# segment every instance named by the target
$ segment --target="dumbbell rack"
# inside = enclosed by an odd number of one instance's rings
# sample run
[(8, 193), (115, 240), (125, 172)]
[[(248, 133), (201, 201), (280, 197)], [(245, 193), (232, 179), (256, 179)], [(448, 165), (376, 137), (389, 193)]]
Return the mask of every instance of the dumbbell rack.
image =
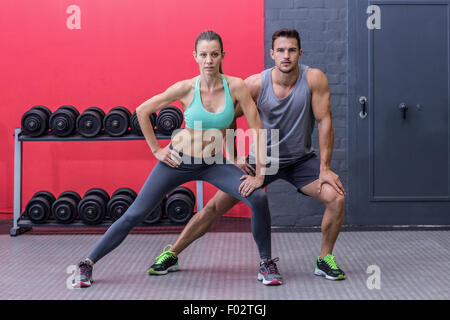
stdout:
[[(22, 198), (22, 176), (23, 142), (35, 142), (39, 141), (43, 142), (57, 141), (55, 142), (70, 141), (114, 141), (137, 140), (145, 140), (145, 137), (129, 133), (119, 137), (114, 137), (104, 134), (99, 134), (97, 137), (87, 138), (79, 134), (75, 134), (68, 137), (60, 137), (50, 134), (39, 137), (33, 137), (21, 134), (21, 128), (16, 128), (14, 134), (15, 139), (14, 150), (14, 203), (13, 226), (10, 230), (10, 236), (16, 236), (30, 230), (33, 226), (38, 227), (100, 227), (109, 227), (113, 221), (108, 221), (95, 225), (89, 226), (80, 221), (76, 221), (70, 224), (62, 224), (55, 222), (50, 222), (39, 224), (33, 223), (31, 220), (21, 219), (22, 214), (21, 210)], [(203, 208), (203, 181), (196, 181), (196, 194), (197, 212)], [(150, 225), (142, 223), (139, 227), (145, 227), (175, 225), (174, 223), (161, 222)], [(158, 140), (168, 140), (172, 137), (160, 134), (156, 129), (155, 135)]]

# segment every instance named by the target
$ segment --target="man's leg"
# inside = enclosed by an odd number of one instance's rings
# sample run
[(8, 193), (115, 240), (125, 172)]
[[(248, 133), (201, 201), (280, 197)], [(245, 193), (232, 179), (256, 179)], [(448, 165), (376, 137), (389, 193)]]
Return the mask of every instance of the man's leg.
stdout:
[(170, 251), (176, 256), (179, 254), (194, 241), (204, 235), (209, 229), (215, 220), (216, 220), (231, 209), (235, 205), (239, 202), (239, 200), (219, 190), (203, 209), (196, 213), (185, 227), (173, 246)]
[(333, 249), (340, 231), (345, 215), (345, 195), (340, 195), (330, 184), (323, 184), (321, 192), (318, 192), (318, 187), (319, 181), (316, 180), (301, 188), (300, 191), (321, 201), (326, 206), (321, 225), (322, 235), (322, 240), (320, 257), (323, 258), (328, 254), (332, 254)]

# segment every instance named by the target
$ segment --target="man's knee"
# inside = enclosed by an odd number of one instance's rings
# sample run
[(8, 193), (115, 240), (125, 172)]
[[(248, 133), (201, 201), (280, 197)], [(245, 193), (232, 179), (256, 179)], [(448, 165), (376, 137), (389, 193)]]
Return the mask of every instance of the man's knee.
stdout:
[(210, 200), (204, 208), (206, 214), (217, 218), (223, 215), (233, 208), (233, 206), (237, 204), (239, 200), (219, 190), (214, 197)]
[(224, 213), (221, 212), (220, 208), (217, 204), (216, 201), (210, 200), (206, 205), (203, 210), (204, 215), (209, 217), (213, 217), (217, 218), (223, 215)]
[(325, 185), (322, 185), (322, 201), (325, 205), (328, 208), (341, 212), (345, 212), (345, 207), (346, 199), (345, 195), (340, 194), (331, 186), (327, 184), (323, 184)]

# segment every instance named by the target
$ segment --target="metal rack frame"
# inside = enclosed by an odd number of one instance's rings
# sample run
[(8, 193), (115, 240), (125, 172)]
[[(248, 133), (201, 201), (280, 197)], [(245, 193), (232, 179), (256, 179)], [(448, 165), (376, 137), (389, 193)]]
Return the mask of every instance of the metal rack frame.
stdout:
[[(67, 137), (60, 137), (50, 134), (39, 137), (32, 137), (21, 134), (21, 129), (16, 127), (14, 134), (15, 139), (14, 148), (14, 201), (13, 226), (10, 230), (10, 236), (15, 236), (23, 233), (29, 230), (34, 226), (39, 227), (107, 227), (111, 225), (113, 221), (107, 221), (94, 226), (89, 226), (80, 222), (75, 222), (71, 224), (50, 223), (34, 224), (30, 221), (19, 221), (22, 214), (21, 210), (22, 198), (22, 173), (23, 151), (23, 142), (28, 141), (43, 141), (47, 142), (52, 141), (62, 142), (67, 141), (114, 141), (137, 140), (145, 140), (145, 137), (129, 133), (119, 137), (112, 137), (105, 134), (101, 134), (92, 138), (87, 138), (77, 134)], [(203, 208), (203, 181), (196, 181), (196, 192), (197, 212)], [(147, 227), (158, 226), (179, 225), (172, 223), (162, 222), (157, 224), (147, 225), (143, 224), (138, 227), (146, 226)], [(156, 129), (155, 133), (157, 140), (170, 140), (170, 136), (159, 134)]]

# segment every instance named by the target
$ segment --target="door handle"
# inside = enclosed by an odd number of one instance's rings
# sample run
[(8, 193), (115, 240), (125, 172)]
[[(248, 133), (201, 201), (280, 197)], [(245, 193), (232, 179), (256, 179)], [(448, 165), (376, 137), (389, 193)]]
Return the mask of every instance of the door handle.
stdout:
[(367, 98), (365, 96), (361, 96), (359, 99), (359, 103), (361, 104), (361, 110), (359, 114), (360, 118), (364, 119), (367, 115), (366, 109), (367, 109), (366, 105), (367, 101)]
[(402, 113), (403, 119), (406, 119), (406, 112), (408, 109), (407, 105), (405, 105), (407, 104), (403, 102), (401, 103), (400, 103), (398, 107)]

